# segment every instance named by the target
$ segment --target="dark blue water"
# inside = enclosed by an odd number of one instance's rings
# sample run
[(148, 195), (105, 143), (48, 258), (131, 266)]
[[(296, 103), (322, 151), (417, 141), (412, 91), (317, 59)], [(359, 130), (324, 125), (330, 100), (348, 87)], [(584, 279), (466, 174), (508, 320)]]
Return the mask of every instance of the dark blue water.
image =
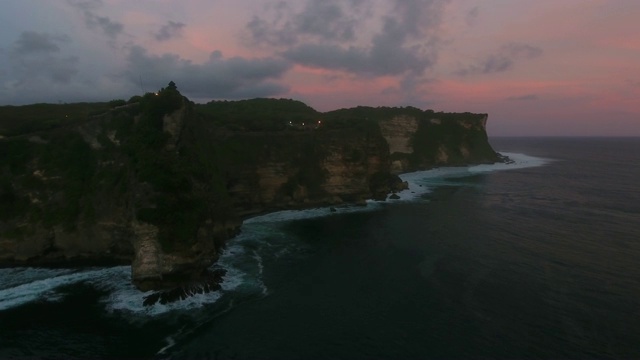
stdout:
[(529, 156), (514, 155), (517, 164), (436, 170), (405, 176), (412, 186), (399, 202), (371, 203), (365, 208), (340, 208), (335, 214), (326, 209), (275, 214), (252, 219), (243, 226), (243, 234), (231, 241), (219, 266), (230, 270), (222, 292), (193, 298), (187, 303), (143, 309), (140, 296), (128, 283), (128, 267), (73, 270), (0, 269), (0, 357), (123, 357), (271, 359), (329, 358), (340, 359), (484, 358), (545, 358), (598, 359), (640, 358), (640, 184), (640, 139), (499, 138), (490, 140), (497, 150)]

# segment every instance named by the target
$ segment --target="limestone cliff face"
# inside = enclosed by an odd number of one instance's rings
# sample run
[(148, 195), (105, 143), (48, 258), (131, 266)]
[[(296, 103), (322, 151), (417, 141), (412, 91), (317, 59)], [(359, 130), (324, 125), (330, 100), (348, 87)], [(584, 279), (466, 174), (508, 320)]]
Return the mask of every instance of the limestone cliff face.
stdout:
[[(58, 130), (34, 136), (38, 141), (20, 138), (8, 138), (1, 144), (5, 161), (0, 168), (0, 254), (0, 265), (115, 264), (129, 264), (132, 258), (132, 245), (133, 233), (128, 225), (130, 215), (127, 207), (128, 199), (119, 195), (118, 186), (126, 181), (126, 168), (119, 158), (102, 159), (96, 155), (105, 146), (96, 139), (96, 134), (107, 119), (92, 120), (72, 129)], [(111, 173), (122, 178), (101, 179), (102, 186), (89, 180), (95, 173)], [(91, 196), (86, 196), (87, 189), (96, 185)]]
[(141, 291), (155, 290), (176, 287), (186, 282), (196, 281), (203, 275), (203, 271), (212, 265), (219, 257), (221, 248), (226, 240), (237, 234), (240, 225), (239, 221), (215, 223), (210, 219), (198, 229), (195, 241), (188, 247), (177, 247), (170, 250), (164, 249), (159, 240), (159, 231), (158, 227), (148, 223), (142, 223), (135, 221), (131, 224), (135, 235), (133, 239), (134, 253), (132, 264), (132, 281)]
[[(202, 112), (174, 89), (146, 95), (139, 102), (113, 109), (74, 125), (22, 136), (0, 138), (0, 153), (9, 155), (0, 159), (0, 266), (15, 266), (131, 263), (133, 283), (143, 290), (168, 288), (197, 279), (216, 261), (224, 242), (238, 233), (242, 217), (268, 211), (360, 202), (372, 198), (384, 200), (389, 192), (403, 189), (397, 173), (445, 165), (457, 165), (498, 161), (497, 156), (486, 140), (486, 115), (437, 113), (411, 108), (366, 108), (323, 114), (292, 101), (276, 102), (278, 110), (263, 121), (253, 117), (235, 122)], [(286, 107), (295, 106), (296, 112), (287, 119)], [(261, 101), (264, 111), (269, 111), (271, 104)], [(252, 109), (250, 101), (239, 110)]]
[(132, 237), (129, 229), (126, 225), (110, 222), (101, 222), (89, 226), (80, 223), (74, 231), (66, 230), (60, 226), (48, 228), (39, 224), (3, 224), (5, 228), (12, 226), (23, 228), (29, 234), (18, 239), (11, 236), (0, 238), (0, 265), (9, 266), (19, 266), (23, 265), (36, 266), (58, 266), (63, 264), (76, 265), (123, 264), (129, 264), (132, 259)]
[(391, 162), (390, 167), (391, 173), (398, 174), (405, 172), (410, 168), (406, 157), (413, 153), (413, 144), (412, 139), (418, 128), (419, 122), (415, 116), (403, 115), (399, 115), (380, 121), (381, 133), (389, 145), (390, 154), (396, 154), (395, 159)]
[(234, 165), (229, 171), (227, 177), (227, 188), (239, 214), (244, 216), (257, 213), (279, 209), (297, 208), (363, 201), (382, 191), (389, 193), (389, 186), (372, 190), (374, 175), (389, 179), (389, 157), (388, 146), (381, 135), (363, 133), (318, 129), (313, 131), (279, 132), (256, 134), (239, 134), (234, 137), (233, 142), (255, 145), (256, 158), (239, 166)]
[(0, 151), (11, 155), (0, 162), (0, 266), (60, 266), (114, 264), (132, 264), (132, 280), (141, 290), (163, 288), (196, 278), (215, 261), (225, 240), (236, 234), (240, 225), (240, 217), (225, 212), (227, 204), (220, 199), (218, 190), (209, 187), (211, 172), (198, 171), (202, 164), (197, 159), (180, 154), (195, 154), (198, 145), (193, 141), (195, 123), (192, 104), (180, 97), (173, 108), (164, 112), (140, 111), (141, 106), (131, 106), (94, 116), (77, 126), (57, 129), (28, 137), (4, 138), (0, 144)]
[[(321, 165), (326, 172), (326, 179), (322, 187), (324, 191), (334, 198), (338, 198), (342, 201), (359, 202), (375, 196), (374, 192), (379, 191), (372, 188), (372, 180), (376, 175), (389, 176), (389, 148), (384, 138), (376, 132), (362, 133), (354, 131), (351, 135), (347, 132), (340, 132), (336, 134), (326, 133), (327, 139), (321, 142), (326, 145), (324, 151), (327, 155)], [(382, 190), (387, 193), (391, 190), (387, 188)]]
[(396, 116), (380, 122), (382, 134), (390, 146), (390, 151), (392, 155), (391, 172), (395, 174), (411, 171), (426, 169), (436, 166), (453, 166), (482, 163), (492, 163), (499, 160), (497, 155), (488, 142), (486, 131), (487, 114), (459, 114), (423, 113), (422, 116)]
[(380, 121), (381, 133), (389, 145), (389, 150), (391, 154), (396, 153), (403, 153), (408, 154), (413, 153), (412, 138), (418, 128), (418, 120), (415, 116), (403, 115), (399, 115)]

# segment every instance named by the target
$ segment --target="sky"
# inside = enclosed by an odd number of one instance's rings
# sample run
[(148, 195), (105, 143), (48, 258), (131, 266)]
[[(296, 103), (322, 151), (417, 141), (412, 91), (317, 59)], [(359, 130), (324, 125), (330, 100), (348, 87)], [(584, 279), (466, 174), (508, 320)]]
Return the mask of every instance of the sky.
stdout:
[(52, 103), (122, 99), (159, 89), (174, 80), (182, 94), (196, 102), (264, 97), (297, 99), (320, 111), (359, 106), (411, 106), (438, 111), (489, 113), (488, 132), (490, 136), (640, 136), (640, 0), (213, 0), (0, 0), (0, 105), (19, 105), (40, 102)]

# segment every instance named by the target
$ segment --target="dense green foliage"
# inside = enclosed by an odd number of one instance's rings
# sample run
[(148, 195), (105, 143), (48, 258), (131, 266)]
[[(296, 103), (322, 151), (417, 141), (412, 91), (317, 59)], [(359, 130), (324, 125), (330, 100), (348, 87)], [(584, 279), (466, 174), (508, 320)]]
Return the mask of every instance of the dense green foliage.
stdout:
[[(158, 194), (165, 192), (170, 195), (156, 197), (158, 212), (168, 209), (174, 212), (184, 209), (189, 210), (177, 216), (162, 215), (158, 220), (169, 224), (176, 222), (187, 223), (192, 219), (180, 220), (191, 213), (193, 206), (183, 195), (191, 192), (187, 176), (191, 169), (181, 169), (175, 155), (162, 150), (168, 136), (162, 129), (163, 115), (181, 108), (183, 99), (175, 88), (148, 94), (138, 99), (138, 104), (127, 105), (123, 100), (115, 100), (105, 104), (84, 104), (58, 105), (40, 104), (23, 107), (10, 108), (9, 116), (24, 116), (28, 119), (33, 119), (34, 126), (28, 129), (44, 130), (51, 126), (53, 130), (37, 133), (35, 138), (8, 137), (0, 141), (0, 197), (4, 200), (0, 207), (0, 220), (9, 220), (17, 216), (28, 217), (32, 223), (41, 223), (46, 229), (60, 224), (67, 230), (73, 230), (79, 221), (92, 222), (95, 214), (95, 207), (101, 198), (111, 195), (125, 196), (132, 177), (142, 182), (149, 182)], [(100, 129), (103, 123), (107, 126), (96, 137), (101, 149), (93, 149), (77, 130), (60, 127), (75, 122), (85, 123), (88, 128)], [(107, 131), (112, 131), (122, 145), (119, 149), (107, 135)], [(55, 116), (61, 114), (63, 109), (65, 113), (75, 110), (73, 117), (65, 115), (63, 123)], [(42, 120), (43, 112), (50, 109), (53, 117)], [(89, 110), (101, 112), (100, 117), (89, 117)], [(16, 233), (12, 227), (4, 233)], [(181, 231), (178, 225), (171, 228)]]
[(349, 128), (370, 129), (374, 127), (378, 127), (378, 122), (391, 119), (397, 116), (407, 116), (415, 118), (420, 122), (427, 121), (431, 119), (438, 119), (447, 124), (451, 130), (454, 126), (455, 122), (462, 120), (481, 120), (486, 114), (456, 113), (435, 112), (432, 110), (422, 110), (411, 106), (405, 107), (373, 107), (359, 106), (354, 108), (336, 110), (323, 114), (324, 118), (324, 126), (331, 128), (341, 128), (345, 129)]
[(377, 122), (379, 121), (388, 119), (398, 115), (403, 115), (414, 116), (418, 118), (422, 117), (425, 114), (433, 114), (433, 110), (428, 110), (424, 111), (414, 107), (376, 107), (358, 106), (358, 107), (346, 109), (341, 109), (325, 113), (327, 121), (349, 119), (354, 121), (359, 120), (368, 120)]
[(124, 106), (128, 103), (124, 100), (120, 99), (116, 99), (109, 101), (109, 106), (112, 108), (116, 108), (122, 106)]
[(319, 119), (319, 113), (315, 110), (302, 102), (288, 99), (277, 99), (259, 98), (257, 99), (234, 101), (214, 101), (201, 105), (196, 105), (196, 111), (203, 115), (211, 121), (220, 126), (223, 126), (233, 130), (256, 131), (265, 131), (284, 130), (290, 128), (290, 125), (299, 125), (303, 123), (310, 123)]
[(63, 104), (46, 104), (42, 103), (22, 106), (0, 106), (0, 135), (5, 136), (12, 136), (53, 129), (57, 127), (76, 123), (84, 121), (90, 116), (106, 112), (110, 107), (109, 103), (85, 103)]
[[(488, 144), (486, 132), (483, 127), (477, 125), (487, 114), (457, 113), (434, 113), (431, 118), (422, 118), (416, 131), (411, 140), (414, 151), (409, 158), (412, 165), (418, 167), (433, 164), (438, 155), (438, 151), (445, 150), (448, 156), (447, 163), (452, 164), (463, 164), (467, 161), (483, 161), (494, 158), (495, 153)], [(466, 155), (462, 153), (462, 147), (470, 152)], [(439, 122), (432, 122), (431, 119), (437, 119)], [(464, 123), (474, 125), (465, 127)], [(472, 159), (466, 158), (470, 155)]]
[[(95, 153), (77, 132), (57, 132), (51, 134), (47, 143), (31, 143), (25, 140), (18, 139), (0, 142), (0, 150), (8, 155), (0, 158), (0, 184), (2, 184), (2, 197), (10, 202), (3, 203), (0, 209), (0, 219), (7, 220), (22, 214), (27, 213), (32, 222), (40, 222), (47, 228), (61, 223), (67, 231), (75, 228), (78, 217), (82, 214), (89, 216), (93, 213), (92, 204), (83, 201), (83, 195), (89, 191), (96, 166)], [(47, 206), (33, 206), (32, 198), (39, 202), (48, 197), (58, 200), (48, 201)], [(38, 171), (29, 171), (27, 164), (36, 158)]]
[[(423, 121), (420, 122), (417, 130), (412, 138), (412, 144), (414, 151), (410, 157), (411, 163), (415, 166), (424, 163), (430, 163), (437, 157), (439, 149), (444, 146), (447, 150), (454, 149), (461, 144), (465, 135), (465, 129), (454, 122), (448, 121), (444, 121), (440, 124), (434, 125)], [(454, 162), (461, 161), (461, 158), (449, 159)], [(458, 152), (453, 155), (462, 156)]]
[(156, 127), (162, 124), (162, 117), (166, 114), (168, 114), (180, 108), (184, 99), (180, 93), (177, 90), (168, 88), (166, 89), (162, 88), (159, 92), (153, 93), (146, 93), (140, 100), (141, 111), (144, 115), (145, 120), (153, 122)]

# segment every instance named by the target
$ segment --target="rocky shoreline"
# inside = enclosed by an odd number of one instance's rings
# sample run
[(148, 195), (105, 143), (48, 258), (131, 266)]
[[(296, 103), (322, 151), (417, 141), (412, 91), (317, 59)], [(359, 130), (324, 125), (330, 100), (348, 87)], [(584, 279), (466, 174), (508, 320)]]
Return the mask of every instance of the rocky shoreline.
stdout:
[(143, 304), (145, 306), (151, 306), (157, 303), (162, 304), (166, 304), (182, 300), (197, 294), (209, 293), (211, 292), (221, 290), (221, 284), (224, 280), (224, 276), (227, 271), (223, 269), (218, 269), (214, 270), (205, 270), (197, 280), (190, 281), (174, 288), (167, 290), (158, 291), (144, 297)]

